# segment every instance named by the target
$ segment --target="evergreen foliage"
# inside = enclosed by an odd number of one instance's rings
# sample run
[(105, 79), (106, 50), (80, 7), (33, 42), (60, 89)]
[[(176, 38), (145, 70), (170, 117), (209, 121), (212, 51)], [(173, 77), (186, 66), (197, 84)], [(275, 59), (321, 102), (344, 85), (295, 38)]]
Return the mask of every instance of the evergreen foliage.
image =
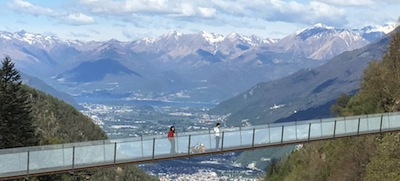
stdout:
[(84, 115), (73, 107), (65, 102), (44, 93), (40, 91), (26, 86), (22, 86), (30, 95), (30, 101), (32, 102), (33, 106), (32, 112), (34, 116), (35, 123), (37, 126), (37, 131), (40, 136), (40, 144), (54, 144), (98, 140), (107, 139), (106, 135), (99, 126), (95, 125), (90, 118)]
[[(335, 140), (318, 142), (305, 144), (303, 148), (293, 153), (284, 161), (274, 164), (274, 168), (269, 168), (275, 172), (270, 172), (264, 180), (364, 180), (368, 181), (383, 180), (400, 180), (400, 133), (385, 133), (387, 134), (365, 136), (349, 138), (343, 138)], [(380, 62), (371, 62), (364, 72), (359, 92), (353, 96), (342, 95), (338, 98), (336, 103), (331, 109), (332, 114), (339, 116), (344, 116), (366, 114), (389, 112), (400, 111), (400, 32), (393, 34), (389, 49), (387, 53)]]
[(9, 57), (5, 57), (2, 62), (2, 66), (0, 70), (0, 140), (0, 149), (7, 148), (29, 146), (37, 145), (39, 140), (36, 135), (35, 130), (34, 120), (31, 113), (32, 107), (31, 103), (29, 100), (29, 96), (26, 91), (22, 87), (20, 75), (18, 71), (14, 68), (14, 64)]

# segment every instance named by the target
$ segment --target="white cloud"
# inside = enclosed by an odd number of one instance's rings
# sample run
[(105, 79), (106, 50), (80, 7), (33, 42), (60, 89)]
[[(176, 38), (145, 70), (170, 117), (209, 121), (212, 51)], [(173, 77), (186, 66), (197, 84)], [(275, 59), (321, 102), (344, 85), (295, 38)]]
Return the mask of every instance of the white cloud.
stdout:
[[(323, 18), (328, 18), (332, 16), (343, 16), (345, 15), (345, 11), (344, 9), (340, 9), (323, 3), (317, 2), (310, 2), (308, 9), (309, 10), (311, 10), (310, 14), (312, 14), (316, 19)], [(304, 11), (303, 13), (305, 13)]]
[(199, 7), (201, 8), (198, 8), (201, 15), (201, 16), (210, 18), (215, 16), (216, 14), (216, 10), (213, 8), (205, 8)]
[[(80, 0), (80, 3), (83, 8), (88, 9), (92, 16), (97, 16), (97, 15), (115, 18), (115, 21), (128, 22), (135, 27), (158, 28), (162, 27), (165, 29), (169, 28), (176, 29), (177, 27), (184, 28), (198, 24), (205, 26), (217, 26), (219, 27), (228, 25), (239, 28), (245, 24), (250, 27), (257, 26), (254, 24), (265, 24), (269, 22), (283, 22), (292, 23), (303, 26), (318, 23), (322, 23), (333, 26), (342, 26), (348, 23), (348, 19), (345, 9), (341, 6), (327, 3), (323, 3), (317, 0), (311, 1), (279, 0), (219, 0), (197, 1), (175, 0), (120, 0), (116, 1), (102, 0)], [(358, 0), (348, 0), (355, 4)], [(245, 19), (247, 22), (240, 22)]]
[(92, 13), (110, 16), (123, 16), (125, 20), (127, 16), (133, 16), (142, 15), (154, 17), (158, 17), (169, 18), (173, 19), (177, 17), (183, 17), (179, 20), (185, 20), (189, 21), (193, 18), (202, 19), (208, 19), (213, 18), (217, 15), (217, 10), (213, 7), (206, 3), (202, 2), (177, 0), (173, 1), (161, 0), (131, 0), (119, 1), (97, 0), (81, 0), (80, 3), (89, 9)]
[[(217, 11), (229, 14), (238, 16), (239, 15), (244, 15), (245, 9), (246, 4), (249, 3), (250, 3), (254, 1), (243, 2), (245, 1), (240, 2), (236, 2), (219, 0), (212, 0), (213, 7), (219, 10)], [(243, 4), (244, 2), (245, 4)]]
[(50, 19), (59, 21), (72, 25), (84, 25), (91, 24), (95, 23), (95, 22), (94, 18), (82, 13), (67, 13), (67, 15), (64, 15), (62, 11), (56, 11), (49, 8), (44, 7), (33, 4), (25, 0), (13, 0), (12, 2), (8, 3), (8, 6), (12, 9), (20, 13), (30, 14), (31, 15), (38, 16), (40, 15), (49, 17)]
[(120, 1), (98, 0), (81, 0), (80, 3), (88, 7), (92, 12), (97, 13), (112, 15), (128, 14), (133, 13), (172, 13), (170, 8), (172, 3), (168, 1), (164, 0), (130, 0)]
[[(204, 1), (195, 1), (196, 3), (191, 2), (192, 6), (203, 6), (216, 10), (213, 13), (214, 18), (220, 20), (224, 17), (230, 16), (232, 18), (224, 18), (227, 19), (232, 19), (245, 17), (254, 19), (254, 21), (258, 19), (264, 19), (265, 21), (297, 23), (309, 25), (321, 22), (332, 25), (345, 24), (347, 20), (345, 8), (341, 8), (334, 5), (315, 1), (302, 2), (298, 1), (290, 0), (285, 1), (281, 0), (250, 0), (252, 1), (244, 0), (213, 0), (207, 2), (207, 7)], [(358, 0), (348, 0), (353, 1), (353, 5)], [(201, 16), (201, 13), (197, 14)]]
[(338, 25), (347, 23), (346, 15), (346, 11), (344, 9), (323, 3), (315, 1), (311, 1), (306, 4), (302, 4), (293, 0), (288, 2), (275, 0), (271, 2), (269, 7), (264, 6), (264, 11), (268, 13), (263, 14), (259, 10), (258, 14), (263, 18), (268, 21), (285, 22), (305, 24), (309, 25), (322, 22), (323, 23), (331, 25)]
[[(320, 0), (319, 2), (335, 5), (342, 6), (369, 6), (373, 4), (374, 4), (373, 0)], [(383, 0), (379, 0), (381, 1)]]
[(195, 15), (195, 11), (191, 5), (186, 3), (182, 3), (180, 6), (182, 15), (187, 16), (191, 16)]
[(184, 3), (183, 2), (180, 6), (180, 13), (171, 14), (175, 17), (176, 16), (190, 17), (205, 18), (211, 18), (215, 17), (216, 13), (216, 11), (214, 8), (202, 7), (195, 7), (190, 4)]
[(70, 14), (64, 18), (67, 23), (74, 25), (84, 25), (91, 24), (95, 23), (95, 22), (94, 18), (89, 16), (82, 13), (73, 13), (75, 14)]
[(34, 5), (31, 3), (24, 0), (13, 0), (13, 1), (8, 3), (8, 6), (12, 9), (18, 12), (23, 13), (31, 14), (37, 16), (41, 15), (52, 16), (55, 14), (53, 10), (48, 8), (45, 8), (40, 6)]

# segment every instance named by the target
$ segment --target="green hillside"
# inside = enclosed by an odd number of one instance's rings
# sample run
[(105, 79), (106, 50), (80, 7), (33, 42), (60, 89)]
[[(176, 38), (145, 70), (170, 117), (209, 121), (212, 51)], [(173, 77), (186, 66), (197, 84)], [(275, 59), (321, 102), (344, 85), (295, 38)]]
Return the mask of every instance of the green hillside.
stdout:
[[(3, 66), (0, 70), (0, 131), (0, 144), (1, 148), (54, 144), (107, 139), (107, 135), (103, 132), (101, 128), (94, 124), (91, 119), (87, 117), (70, 105), (45, 93), (22, 84), (20, 80), (19, 72), (15, 70), (10, 58), (6, 57), (3, 61)], [(43, 176), (35, 178), (31, 178), (28, 180), (158, 180), (148, 175), (135, 166), (125, 166), (123, 167), (95, 169), (77, 172), (74, 174), (62, 174)]]
[[(364, 180), (368, 181), (385, 180), (400, 180), (400, 133), (387, 133), (385, 134), (364, 136), (349, 138), (345, 138), (329, 141), (323, 141), (305, 144), (303, 148), (293, 153), (286, 159), (269, 168), (268, 173), (265, 180), (316, 180), (320, 181), (327, 180)], [(387, 53), (380, 62), (371, 62), (364, 72), (362, 78), (360, 90), (353, 96), (342, 95), (331, 109), (335, 114), (345, 116), (363, 114), (400, 111), (400, 31), (392, 36), (390, 46)]]
[[(107, 139), (106, 135), (101, 128), (94, 124), (91, 119), (86, 116), (67, 103), (42, 92), (24, 85), (24, 88), (29, 92), (32, 104), (32, 113), (34, 118), (34, 122), (37, 127), (37, 133), (40, 138), (40, 144), (54, 144), (86, 141)], [(139, 181), (153, 180), (157, 180), (157, 179), (148, 175), (135, 166), (126, 166), (114, 168), (110, 168), (94, 169), (75, 173), (75, 175), (65, 174), (54, 175), (38, 177), (37, 180), (64, 180), (68, 181), (79, 180), (91, 180), (95, 181), (100, 180), (135, 180)]]
[(38, 90), (25, 86), (24, 87), (29, 94), (32, 105), (32, 114), (34, 117), (34, 122), (37, 128), (37, 132), (40, 137), (40, 144), (53, 144), (73, 142), (77, 142), (95, 140), (107, 139), (106, 135), (101, 128), (94, 124), (91, 119), (87, 117), (70, 105)]

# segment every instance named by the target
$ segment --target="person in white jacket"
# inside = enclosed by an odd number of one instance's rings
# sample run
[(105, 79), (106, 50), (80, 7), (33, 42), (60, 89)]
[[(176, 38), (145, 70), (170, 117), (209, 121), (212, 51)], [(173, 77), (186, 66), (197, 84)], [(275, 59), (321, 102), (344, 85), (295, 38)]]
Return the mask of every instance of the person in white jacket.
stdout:
[(214, 129), (214, 136), (216, 145), (216, 149), (219, 149), (220, 139), (220, 123), (216, 123), (216, 125)]

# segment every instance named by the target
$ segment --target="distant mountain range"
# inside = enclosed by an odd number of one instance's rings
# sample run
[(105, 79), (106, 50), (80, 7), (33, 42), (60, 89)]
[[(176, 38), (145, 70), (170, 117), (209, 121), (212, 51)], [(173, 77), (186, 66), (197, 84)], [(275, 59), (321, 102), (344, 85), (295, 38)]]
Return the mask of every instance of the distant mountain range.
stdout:
[[(345, 52), (336, 56), (323, 65), (314, 68), (304, 69), (284, 78), (268, 82), (262, 82), (254, 86), (248, 90), (232, 98), (221, 103), (210, 112), (213, 114), (224, 115), (228, 115), (226, 122), (232, 125), (255, 124), (264, 124), (279, 121), (295, 121), (325, 117), (329, 116), (329, 106), (333, 104), (338, 96), (342, 93), (352, 94), (358, 90), (360, 86), (361, 75), (369, 62), (380, 60), (386, 52), (390, 41), (390, 36), (384, 36), (383, 38), (362, 48), (351, 51)], [(396, 28), (395, 32), (400, 32), (400, 28)]]
[(177, 31), (173, 31), (156, 38), (146, 38), (129, 42), (121, 42), (117, 40), (111, 40), (104, 42), (90, 42), (62, 40), (57, 37), (30, 33), (23, 31), (13, 33), (0, 31), (0, 54), (9, 55), (16, 63), (16, 67), (23, 72), (41, 79), (53, 86), (77, 97), (81, 96), (99, 98), (153, 100), (184, 101), (219, 102), (236, 95), (261, 81), (275, 80), (291, 74), (301, 69), (313, 68), (324, 63), (329, 59), (341, 53), (362, 47), (381, 38), (395, 26), (389, 25), (377, 28), (370, 27), (354, 30), (339, 29), (318, 24), (313, 27), (296, 32), (281, 39), (262, 38), (255, 36), (248, 36), (232, 33), (225, 36), (206, 32), (200, 32), (196, 34), (182, 34)]

